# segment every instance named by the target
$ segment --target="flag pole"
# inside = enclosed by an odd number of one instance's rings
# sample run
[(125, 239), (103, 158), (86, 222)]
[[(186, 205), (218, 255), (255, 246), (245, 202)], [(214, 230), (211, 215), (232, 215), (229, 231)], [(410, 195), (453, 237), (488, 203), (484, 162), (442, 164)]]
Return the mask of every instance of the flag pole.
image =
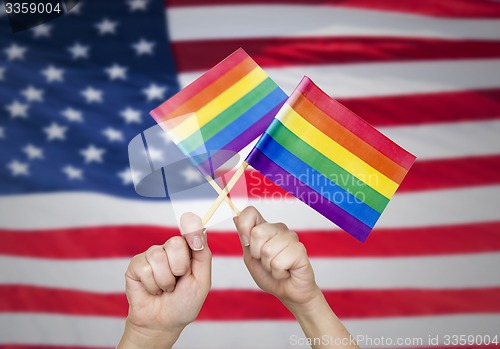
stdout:
[[(223, 189), (217, 184), (211, 176), (207, 175), (205, 178), (209, 183), (216, 191), (219, 195), (223, 193)], [(241, 213), (239, 209), (236, 207), (231, 199), (232, 198), (226, 197), (225, 199), (228, 204), (233, 211), (238, 217), (240, 213)]]
[(235, 173), (225, 188), (221, 190), (220, 194), (202, 219), (202, 223), (204, 227), (211, 218), (216, 211), (220, 205), (224, 200), (237, 182), (244, 173), (245, 169), (249, 166), (248, 162), (244, 161)]

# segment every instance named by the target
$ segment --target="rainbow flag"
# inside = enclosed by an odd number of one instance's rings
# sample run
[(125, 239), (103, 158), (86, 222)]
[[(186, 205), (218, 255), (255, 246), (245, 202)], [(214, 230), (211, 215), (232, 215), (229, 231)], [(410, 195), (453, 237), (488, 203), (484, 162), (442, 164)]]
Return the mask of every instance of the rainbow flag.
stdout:
[(361, 241), (365, 240), (412, 165), (416, 158), (375, 129), (341, 104), (327, 95), (305, 76), (278, 113), (247, 158), (247, 162), (258, 171)]
[(171, 121), (167, 130), (184, 154), (191, 158), (205, 176), (214, 174), (217, 169), (252, 141), (262, 134), (288, 97), (264, 71), (244, 50), (240, 48), (185, 88), (155, 109), (149, 113), (159, 124), (164, 125), (166, 121)]

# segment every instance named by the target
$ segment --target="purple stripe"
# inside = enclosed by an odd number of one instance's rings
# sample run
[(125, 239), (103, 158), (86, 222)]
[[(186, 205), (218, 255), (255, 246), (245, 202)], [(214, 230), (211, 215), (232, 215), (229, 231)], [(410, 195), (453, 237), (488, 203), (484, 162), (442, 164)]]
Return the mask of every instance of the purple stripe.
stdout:
[(275, 183), (302, 201), (333, 222), (360, 241), (364, 242), (372, 229), (330, 201), (328, 200), (307, 200), (311, 197), (318, 198), (317, 193), (301, 181), (297, 179), (302, 185), (295, 185), (281, 179), (288, 178), (290, 174), (272, 161), (258, 149), (254, 148), (247, 158), (248, 163), (262, 174), (274, 182), (273, 177), (279, 180), (279, 184)]
[(266, 129), (285, 102), (285, 100), (262, 117), (249, 128), (244, 131), (238, 136), (220, 150), (213, 154), (210, 154), (210, 157), (198, 166), (204, 176), (211, 175), (213, 174), (215, 169), (217, 169), (255, 139), (264, 133)]

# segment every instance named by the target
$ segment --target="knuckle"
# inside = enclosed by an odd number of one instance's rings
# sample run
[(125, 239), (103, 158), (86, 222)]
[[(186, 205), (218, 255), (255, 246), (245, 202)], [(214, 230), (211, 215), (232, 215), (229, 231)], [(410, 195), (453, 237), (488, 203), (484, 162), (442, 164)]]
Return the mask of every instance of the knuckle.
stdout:
[(148, 263), (144, 263), (138, 268), (138, 272), (140, 276), (144, 276), (149, 274), (152, 273), (152, 268), (150, 264)]
[(303, 254), (307, 254), (307, 251), (305, 246), (302, 242), (298, 241), (297, 244), (299, 251)]
[(277, 222), (279, 223), (273, 223), (273, 225), (278, 232), (285, 232), (289, 231), (289, 229), (286, 224), (285, 224), (281, 222)]
[(279, 262), (272, 260), (270, 264), (270, 268), (272, 272), (276, 272), (280, 270), (282, 270), (281, 265)]
[(177, 276), (181, 276), (186, 274), (189, 268), (187, 264), (185, 263), (178, 263), (171, 267), (173, 275)]
[(161, 248), (161, 246), (157, 245), (153, 245), (149, 247), (146, 251), (146, 253), (151, 253), (149, 252), (159, 249), (157, 248)]
[(273, 250), (272, 246), (269, 245), (271, 244), (264, 244), (261, 249), (261, 253), (262, 257), (271, 258), (273, 254)]
[(256, 246), (255, 244), (251, 244), (250, 247), (250, 253), (251, 257), (255, 259), (259, 259), (261, 258), (260, 251)]
[(253, 206), (247, 206), (242, 212), (242, 214), (256, 216), (258, 213), (257, 209)]
[(290, 231), (289, 229), (289, 235), (292, 240), (296, 242), (297, 242), (301, 243), (299, 241), (299, 237), (297, 233), (293, 231)]
[(283, 263), (281, 259), (277, 257), (273, 259), (272, 259), (270, 263), (271, 268), (274, 269), (279, 270), (283, 269)]
[(148, 262), (161, 262), (163, 257), (163, 252), (164, 254), (162, 247), (157, 245), (153, 245), (155, 246), (151, 246), (146, 252), (145, 255)]
[(145, 253), (141, 253), (134, 256), (131, 260), (131, 261), (129, 265), (129, 269), (130, 269), (135, 266), (139, 264), (140, 263), (140, 259), (143, 258)]
[(166, 241), (165, 245), (164, 243), (164, 248), (168, 250), (171, 249), (173, 250), (184, 247), (186, 244), (185, 240), (183, 237), (179, 236), (175, 236)]
[(174, 287), (176, 283), (176, 279), (175, 278), (172, 274), (168, 274), (161, 284), (160, 286), (163, 290), (167, 290), (172, 288)]
[(190, 263), (189, 254), (185, 253), (181, 251), (171, 251), (173, 252), (168, 254), (168, 260), (170, 268), (172, 274), (176, 276), (180, 276), (184, 275), (188, 272), (190, 267)]
[(261, 224), (262, 225), (258, 225), (251, 229), (251, 237), (258, 240), (262, 239), (265, 235), (265, 227)]

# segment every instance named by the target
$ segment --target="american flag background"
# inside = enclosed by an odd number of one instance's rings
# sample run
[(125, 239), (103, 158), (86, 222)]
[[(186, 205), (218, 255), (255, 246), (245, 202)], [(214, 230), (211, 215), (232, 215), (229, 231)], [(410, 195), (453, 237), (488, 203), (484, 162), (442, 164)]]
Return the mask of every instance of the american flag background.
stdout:
[[(312, 261), (318, 283), (335, 312), (364, 347), (378, 346), (382, 337), (393, 339), (391, 347), (472, 346), (500, 334), (500, 77), (500, 3), (492, 0), (264, 0), (118, 0), (96, 1), (85, 0), (65, 16), (23, 32), (12, 34), (3, 5), (0, 14), (0, 348), (112, 348), (118, 343), (128, 309), (124, 291), (124, 273), (131, 257), (179, 233), (167, 200), (142, 198), (135, 193), (128, 164), (127, 144), (135, 136), (155, 124), (147, 113), (239, 47), (243, 47), (288, 94), (305, 74), (342, 103), (419, 158), (366, 243), (360, 243), (293, 197), (282, 198), (282, 192), (250, 169), (246, 174), (250, 200), (269, 221), (282, 221), (298, 233)], [(175, 346), (179, 348), (300, 348), (289, 339), (304, 336), (290, 313), (273, 297), (258, 290), (242, 262), (240, 242), (230, 219), (209, 229), (209, 244), (213, 252), (213, 287), (196, 322), (188, 326)], [(446, 335), (474, 335), (465, 341), (447, 342)], [(193, 199), (184, 205), (199, 215), (199, 200)], [(193, 180), (193, 173), (184, 173), (186, 182)]]

